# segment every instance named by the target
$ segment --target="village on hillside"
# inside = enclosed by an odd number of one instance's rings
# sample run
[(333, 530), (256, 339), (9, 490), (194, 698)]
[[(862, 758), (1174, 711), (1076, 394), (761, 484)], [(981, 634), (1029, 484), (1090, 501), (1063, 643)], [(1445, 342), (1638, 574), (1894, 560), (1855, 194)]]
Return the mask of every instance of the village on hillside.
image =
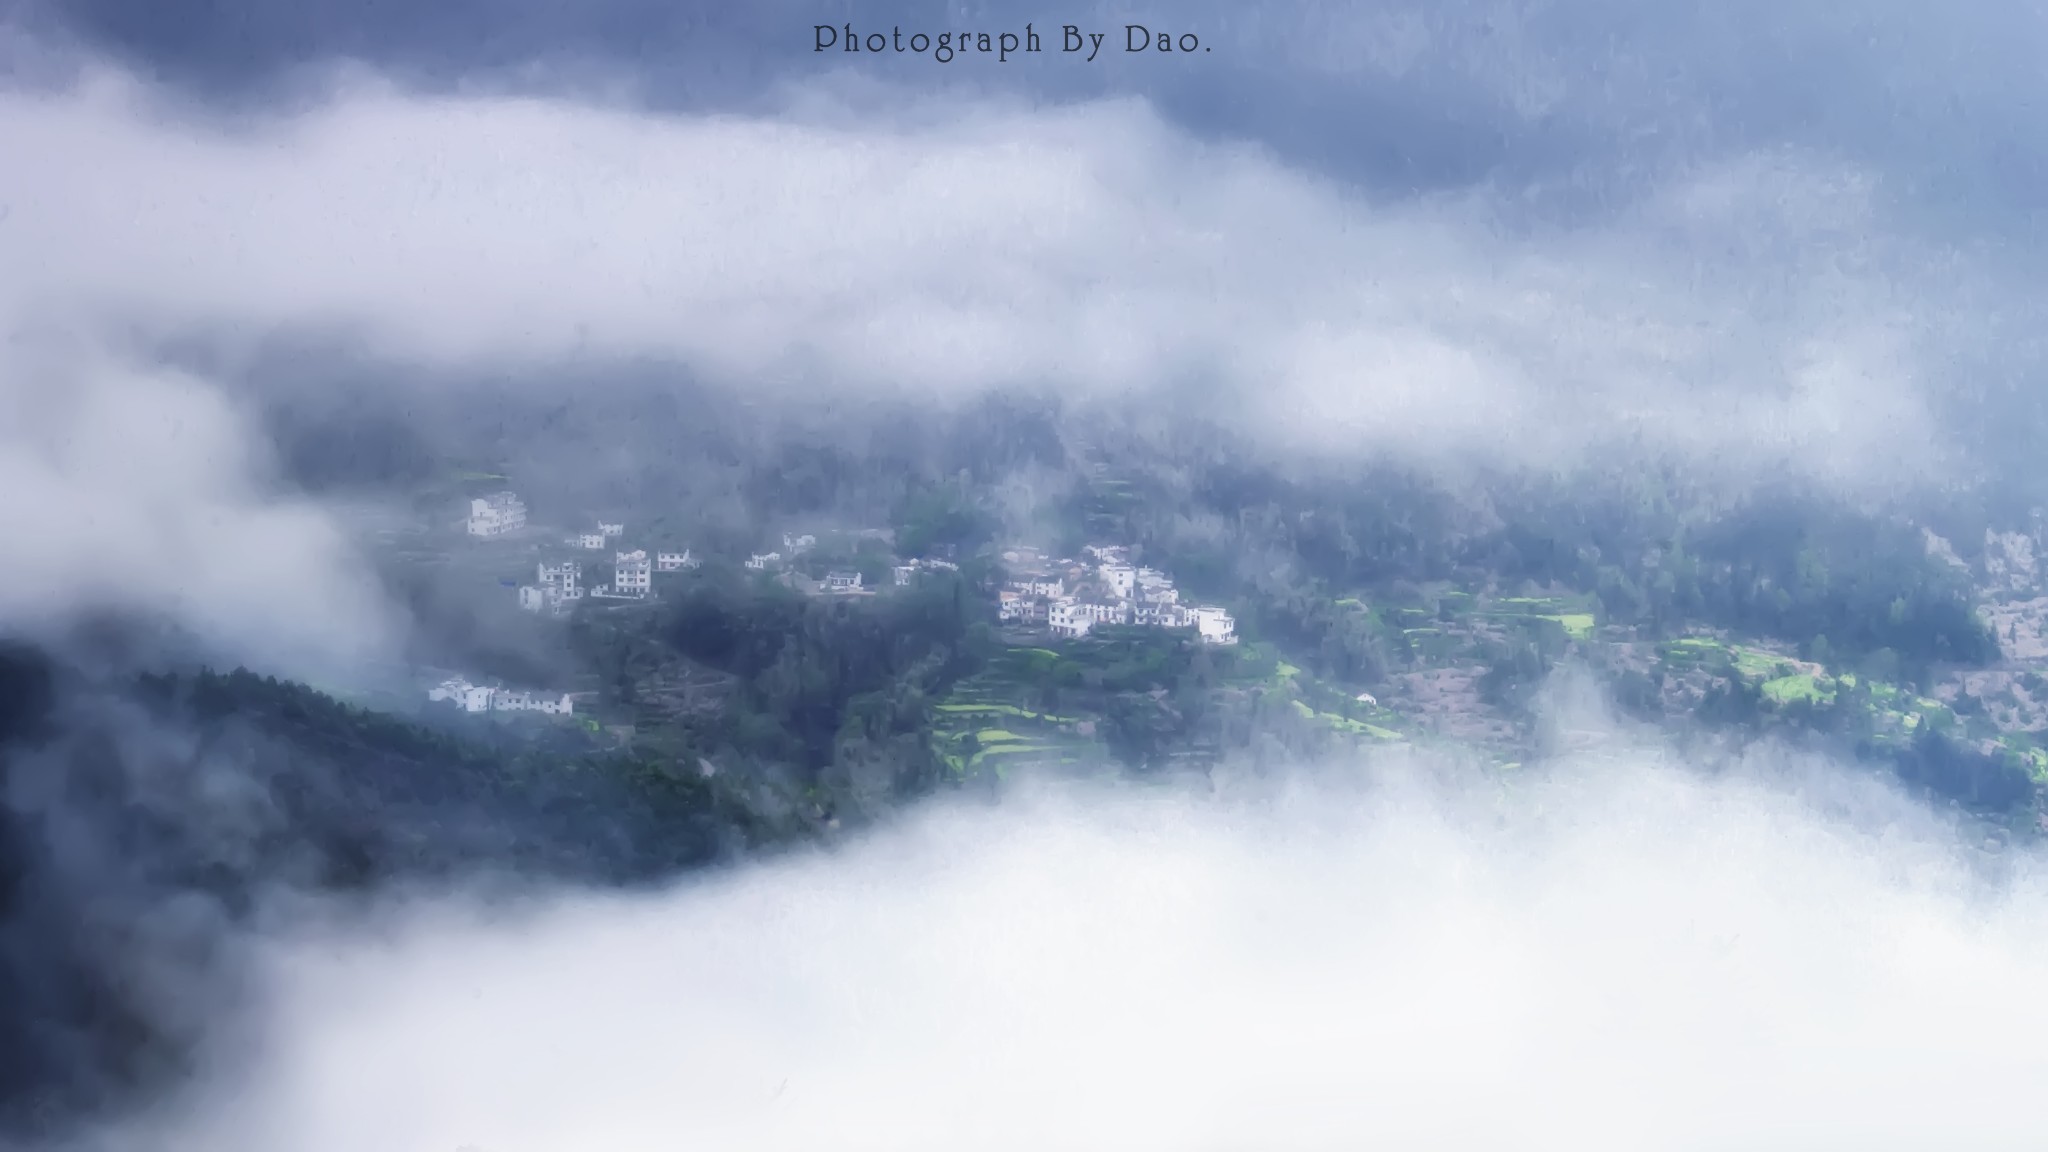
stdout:
[[(997, 617), (1004, 626), (1021, 631), (1041, 630), (1066, 639), (1079, 639), (1100, 626), (1116, 625), (1192, 630), (1201, 642), (1215, 646), (1237, 643), (1234, 618), (1220, 606), (1183, 604), (1173, 581), (1160, 570), (1131, 564), (1128, 548), (1111, 545), (1087, 545), (1081, 559), (1049, 557), (1035, 547), (1016, 545), (999, 553), (1008, 577), (997, 595)], [(652, 596), (653, 574), (694, 570), (702, 565), (687, 546), (625, 549), (626, 523), (601, 520), (560, 540), (561, 555), (541, 554), (531, 583), (501, 582), (514, 587), (520, 609), (557, 618), (571, 614), (581, 602), (644, 602)], [(814, 534), (784, 534), (780, 550), (750, 554), (742, 564), (747, 571), (774, 572), (779, 583), (810, 595), (863, 596), (878, 594), (859, 571), (811, 567), (807, 576), (797, 561), (819, 545)], [(564, 716), (574, 714), (573, 698), (479, 685), (455, 675), (428, 689), (429, 701), (447, 701), (468, 712), (525, 712)], [(527, 506), (513, 491), (471, 499), (464, 529), (473, 540), (496, 540), (530, 535)], [(922, 572), (958, 571), (955, 561), (928, 557), (905, 559), (891, 556), (889, 569), (894, 587), (911, 586)], [(578, 553), (612, 551), (610, 582), (589, 587)], [(893, 534), (881, 528), (847, 533), (857, 547), (893, 548)]]
[(999, 618), (1006, 623), (1043, 626), (1060, 637), (1079, 638), (1098, 625), (1128, 625), (1195, 629), (1202, 642), (1223, 645), (1236, 644), (1235, 623), (1229, 612), (1220, 607), (1183, 605), (1172, 579), (1154, 568), (1132, 566), (1126, 547), (1091, 544), (1084, 549), (1085, 559), (1049, 559), (1036, 549), (1020, 546), (1001, 553), (1011, 577), (998, 597)]

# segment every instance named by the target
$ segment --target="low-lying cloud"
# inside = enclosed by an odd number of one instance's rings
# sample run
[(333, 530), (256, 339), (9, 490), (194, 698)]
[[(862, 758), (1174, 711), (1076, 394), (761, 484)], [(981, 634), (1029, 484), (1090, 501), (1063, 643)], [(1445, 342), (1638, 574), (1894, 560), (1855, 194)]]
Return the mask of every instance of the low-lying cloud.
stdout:
[(174, 620), (234, 658), (298, 668), (351, 664), (386, 652), (396, 625), (351, 543), (320, 507), (276, 493), (266, 446), (247, 418), (210, 383), (81, 342), (18, 333), (0, 352), (0, 535), (9, 541), (7, 578), (0, 582), (0, 629), (58, 639), (75, 616), (101, 610), (132, 611)]
[(279, 944), (253, 1049), (191, 1101), (147, 1120), (129, 1149), (558, 1152), (583, 1148), (1274, 1148), (2033, 1148), (2039, 1141), (2034, 1089), (2048, 1065), (2034, 1040), (2048, 1022), (2048, 895), (2029, 856), (1992, 879), (1925, 810), (1835, 767), (1777, 762), (1710, 779), (1645, 748), (1540, 768), (1505, 784), (1446, 784), (1410, 767), (1337, 762), (1273, 795), (1194, 795), (1170, 789), (1027, 791), (996, 805), (944, 805), (833, 853), (767, 865), (642, 898), (565, 895), (508, 914), (433, 899)]
[(73, 87), (0, 96), (0, 149), (37, 159), (0, 177), (11, 215), (0, 231), (0, 305), (234, 336), (306, 329), (349, 332), (384, 356), (469, 367), (587, 358), (664, 356), (761, 395), (947, 398), (1021, 384), (1170, 405), (1194, 403), (1285, 448), (1566, 464), (1628, 440), (1732, 468), (1783, 463), (1848, 483), (1939, 471), (1946, 445), (1928, 406), (1955, 338), (1943, 302), (1977, 279), (1969, 264), (1937, 260), (1892, 226), (1867, 174), (1811, 153), (1742, 154), (1661, 175), (1663, 192), (1575, 223), (1544, 219), (1508, 187), (1437, 199), (1375, 200), (1243, 146), (1186, 136), (1137, 99), (1033, 107), (999, 100), (933, 102), (887, 89), (802, 89), (777, 115), (659, 115), (565, 98), (418, 95), (357, 75), (302, 112), (217, 124), (172, 116), (130, 78), (102, 71)]

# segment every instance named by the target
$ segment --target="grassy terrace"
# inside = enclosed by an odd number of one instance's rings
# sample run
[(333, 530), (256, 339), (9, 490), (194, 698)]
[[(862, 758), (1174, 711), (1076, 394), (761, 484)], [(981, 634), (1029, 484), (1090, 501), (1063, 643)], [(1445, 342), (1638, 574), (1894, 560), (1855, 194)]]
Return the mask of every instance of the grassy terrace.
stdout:
[(1537, 619), (1548, 620), (1560, 625), (1572, 640), (1581, 641), (1591, 638), (1598, 623), (1595, 599), (1589, 596), (1572, 597), (1507, 597), (1491, 601), (1476, 613), (1484, 617)]
[(1073, 762), (1098, 750), (1096, 741), (1077, 732), (1082, 719), (1045, 711), (1036, 703), (1046, 682), (1059, 676), (1062, 664), (1073, 664), (1052, 649), (1019, 647), (1006, 650), (985, 671), (957, 685), (945, 701), (935, 706), (938, 718), (933, 733), (943, 760), (958, 775), (989, 769), (1001, 775), (1007, 762), (1017, 760)]
[[(1660, 653), (1667, 666), (1676, 671), (1702, 669), (1754, 684), (1769, 703), (1781, 708), (1802, 701), (1818, 706), (1834, 704), (1842, 691), (1862, 689), (1868, 712), (1882, 739), (1910, 733), (1927, 723), (1943, 729), (1959, 723), (1955, 713), (1939, 701), (1913, 694), (1892, 683), (1862, 681), (1853, 673), (1832, 674), (1822, 665), (1708, 637), (1686, 637), (1661, 644)], [(2043, 772), (2048, 772), (2048, 758), (2042, 758)], [(2029, 763), (2036, 762), (2029, 751)]]
[(1393, 742), (1405, 739), (1399, 732), (1367, 722), (1346, 717), (1335, 713), (1318, 711), (1300, 698), (1291, 702), (1294, 710), (1304, 718), (1326, 724), (1337, 731), (1353, 735), (1366, 736), (1376, 740)]

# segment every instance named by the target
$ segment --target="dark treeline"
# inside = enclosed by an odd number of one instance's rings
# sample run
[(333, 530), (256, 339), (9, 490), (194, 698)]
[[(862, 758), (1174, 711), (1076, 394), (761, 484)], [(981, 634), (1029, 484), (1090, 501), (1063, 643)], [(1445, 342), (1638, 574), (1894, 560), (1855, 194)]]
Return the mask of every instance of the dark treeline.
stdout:
[(31, 647), (0, 648), (0, 1002), (0, 1136), (49, 1134), (73, 1118), (99, 1114), (182, 1074), (208, 1017), (231, 1002), (233, 930), (281, 891), (344, 895), (442, 876), (635, 884), (730, 859), (744, 850), (803, 838), (810, 826), (795, 813), (766, 804), (741, 781), (706, 777), (671, 759), (636, 750), (602, 750), (568, 729), (538, 727), (539, 738), (485, 741), (346, 706), (304, 687), (244, 672), (83, 675)]
[(811, 597), (721, 564), (673, 589), (653, 616), (580, 618), (572, 628), (584, 664), (600, 671), (607, 703), (633, 714), (648, 746), (692, 764), (700, 759), (727, 771), (784, 778), (829, 806), (842, 787), (866, 796), (898, 797), (929, 787), (938, 775), (927, 736), (931, 708), (959, 678), (973, 674), (996, 648), (987, 588), (974, 586), (966, 574), (927, 574), (916, 586), (879, 597)]

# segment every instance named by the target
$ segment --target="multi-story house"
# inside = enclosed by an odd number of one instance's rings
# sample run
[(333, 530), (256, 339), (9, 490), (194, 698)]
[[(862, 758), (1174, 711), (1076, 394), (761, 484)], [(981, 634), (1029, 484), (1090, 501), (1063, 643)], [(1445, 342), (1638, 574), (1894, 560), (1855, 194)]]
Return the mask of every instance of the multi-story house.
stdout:
[(516, 531), (524, 527), (527, 520), (527, 508), (513, 492), (503, 491), (487, 497), (472, 500), (467, 525), (468, 534), (478, 537), (497, 537)]
[(645, 550), (635, 550), (630, 552), (619, 552), (615, 554), (615, 569), (613, 585), (613, 595), (632, 598), (645, 598), (651, 589), (651, 565)]

